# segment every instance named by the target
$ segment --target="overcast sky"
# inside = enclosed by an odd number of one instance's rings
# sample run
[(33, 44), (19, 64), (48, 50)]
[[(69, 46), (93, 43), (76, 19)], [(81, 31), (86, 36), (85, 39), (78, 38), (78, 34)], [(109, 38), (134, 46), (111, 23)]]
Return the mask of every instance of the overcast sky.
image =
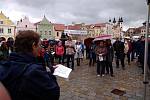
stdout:
[(19, 20), (25, 16), (29, 17), (30, 21), (32, 22), (36, 22), (41, 20), (45, 14), (48, 19), (52, 22), (59, 23), (70, 24), (73, 22), (78, 22), (76, 23), (84, 22), (88, 24), (93, 23), (95, 23), (108, 22), (109, 18), (114, 19), (112, 18), (116, 17), (117, 21), (119, 17), (123, 17), (124, 23), (124, 30), (125, 30), (129, 27), (136, 27), (141, 26), (144, 21), (146, 20), (147, 16), (147, 9), (146, 0), (0, 0), (0, 10), (2, 10), (5, 15), (15, 22)]

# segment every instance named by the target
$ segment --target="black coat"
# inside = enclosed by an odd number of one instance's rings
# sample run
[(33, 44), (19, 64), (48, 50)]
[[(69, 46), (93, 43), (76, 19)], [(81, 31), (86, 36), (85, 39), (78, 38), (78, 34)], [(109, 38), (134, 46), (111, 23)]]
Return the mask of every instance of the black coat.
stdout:
[(114, 50), (115, 52), (115, 56), (119, 59), (124, 59), (124, 55), (125, 57), (124, 52), (124, 47), (125, 49), (124, 43), (120, 41), (116, 41), (113, 45)]
[(124, 47), (125, 49), (124, 43), (120, 41), (117, 41), (113, 44), (114, 50), (116, 53), (124, 53)]
[(113, 46), (108, 46), (107, 49), (107, 53), (106, 60), (109, 62), (113, 62), (114, 52)]
[[(0, 70), (0, 76), (0, 80), (4, 85), (7, 89), (11, 96), (12, 100), (59, 100), (60, 90), (60, 89), (57, 83), (55, 76), (45, 70), (47, 69), (41, 65), (43, 64), (37, 64), (35, 58), (30, 54), (22, 54), (12, 53), (10, 56), (9, 61), (4, 62), (6, 63), (1, 62), (2, 65), (6, 67), (7, 65), (7, 71), (4, 73), (2, 72), (4, 70)], [(28, 66), (29, 67), (24, 67), (24, 66)], [(25, 68), (27, 69), (24, 69)]]

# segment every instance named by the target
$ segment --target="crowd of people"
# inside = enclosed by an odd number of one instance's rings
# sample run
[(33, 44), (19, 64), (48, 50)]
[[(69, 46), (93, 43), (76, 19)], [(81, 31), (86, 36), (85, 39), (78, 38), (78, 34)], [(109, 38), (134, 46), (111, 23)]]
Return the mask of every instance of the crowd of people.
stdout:
[[(115, 59), (116, 64), (116, 68), (120, 68), (119, 62), (121, 62), (121, 66), (124, 71), (126, 68), (125, 63), (125, 59), (127, 59), (127, 63), (130, 65), (131, 61), (134, 61), (134, 59), (138, 59), (139, 65), (142, 69), (142, 74), (144, 71), (144, 61), (145, 39), (143, 36), (137, 41), (132, 40), (130, 39), (126, 39), (122, 42), (118, 37), (114, 43), (109, 39), (105, 40), (101, 40), (97, 42), (92, 42), (90, 46), (86, 46), (78, 39), (75, 43), (69, 35), (67, 41), (63, 42), (64, 41), (59, 41), (51, 43), (45, 43), (40, 40), (40, 36), (35, 32), (27, 30), (29, 31), (20, 31), (16, 37), (14, 41), (0, 41), (0, 61), (1, 59), (0, 66), (0, 80), (4, 86), (10, 94), (12, 100), (43, 100), (47, 100), (51, 99), (54, 100), (58, 100), (60, 95), (60, 89), (55, 77), (53, 74), (56, 64), (66, 64), (66, 66), (74, 70), (76, 66), (81, 66), (81, 62), (86, 59), (84, 59), (84, 51), (86, 50), (90, 51), (86, 53), (86, 57), (89, 62), (89, 66), (96, 66), (96, 72), (97, 76), (103, 76), (107, 74), (114, 78), (114, 72), (112, 63)], [(148, 52), (148, 61), (150, 60), (150, 52)], [(150, 42), (148, 48), (150, 51)], [(149, 67), (150, 67), (150, 62), (148, 62)], [(76, 64), (73, 62), (76, 61)], [(47, 67), (49, 70), (48, 72)]]
[[(130, 66), (130, 62), (136, 60), (138, 64), (138, 66), (142, 68), (142, 75), (144, 72), (144, 61), (145, 43), (145, 37), (143, 36), (142, 35), (140, 39), (136, 41), (131, 39), (124, 39), (124, 41), (119, 40), (119, 38), (116, 38), (116, 40), (113, 44), (110, 39), (106, 40), (102, 40), (98, 42), (100, 43), (92, 43), (92, 45), (88, 48), (89, 54), (87, 54), (87, 56), (89, 59), (89, 66), (94, 66), (96, 62), (97, 64), (97, 76), (104, 76), (104, 74), (109, 74), (113, 77), (114, 76), (113, 71), (112, 62), (115, 60), (116, 64), (116, 68), (119, 68), (119, 62), (121, 62), (121, 66), (124, 71), (125, 69), (125, 59), (127, 59), (128, 66), (129, 64)], [(150, 62), (149, 64), (150, 56), (150, 52), (148, 52), (148, 65), (150, 69)], [(148, 50), (150, 50), (150, 42), (149, 40), (148, 46)], [(113, 59), (114, 57), (114, 60)]]

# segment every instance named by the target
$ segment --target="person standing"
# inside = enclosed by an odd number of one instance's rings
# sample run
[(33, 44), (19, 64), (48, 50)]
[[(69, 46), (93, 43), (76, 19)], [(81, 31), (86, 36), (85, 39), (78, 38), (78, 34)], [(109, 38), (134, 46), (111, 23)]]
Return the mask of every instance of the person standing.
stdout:
[(80, 61), (83, 57), (82, 50), (82, 45), (79, 40), (78, 42), (77, 40), (75, 47), (75, 52), (76, 50), (75, 54), (75, 58), (77, 61), (77, 66), (80, 66)]
[(141, 65), (142, 70), (142, 74), (144, 74), (144, 60), (145, 46), (145, 37), (143, 36), (141, 36), (141, 39), (139, 45), (139, 61)]
[(125, 51), (125, 55), (127, 55), (127, 60), (129, 65), (130, 65), (131, 57), (132, 47), (130, 42), (127, 38), (124, 43), (125, 48), (124, 53)]
[(114, 55), (114, 50), (112, 45), (111, 40), (107, 40), (106, 43), (107, 41), (107, 50), (106, 63), (106, 67), (108, 68), (108, 72), (110, 72), (107, 74), (111, 73), (109, 74), (113, 77), (114, 76), (113, 72), (113, 68), (112, 64)]
[(4, 86), (5, 86), (9, 93), (12, 99), (13, 100), (55, 100), (59, 100), (60, 92), (60, 88), (57, 82), (56, 78), (53, 74), (53, 73), (47, 71), (45, 66), (44, 66), (36, 60), (38, 55), (41, 43), (39, 34), (33, 31), (28, 30), (26, 31), (19, 31), (18, 35), (16, 36), (15, 41), (14, 48), (15, 46), (15, 51), (11, 53), (8, 59), (8, 60), (0, 62), (0, 65), (7, 69), (8, 70), (0, 70), (0, 80)]
[(73, 71), (74, 69), (74, 61), (75, 47), (73, 40), (72, 42), (72, 37), (70, 36), (68, 36), (68, 40), (66, 41), (65, 42), (66, 49), (67, 63), (67, 67), (71, 68), (70, 67), (70, 63), (69, 65), (70, 61), (71, 58), (71, 64), (72, 62), (71, 67)]
[(63, 59), (64, 51), (64, 46), (63, 48), (62, 43), (63, 42), (59, 41), (57, 46), (56, 47), (56, 54), (59, 60), (59, 64), (63, 63), (62, 64), (64, 63)]
[(97, 76), (104, 76), (105, 72), (105, 67), (106, 65), (105, 64), (107, 52), (107, 49), (104, 45), (104, 41), (100, 41), (99, 45), (95, 48), (95, 50), (97, 58)]
[(121, 61), (122, 69), (125, 70), (124, 59), (125, 56), (124, 51), (124, 47), (125, 49), (124, 43), (119, 40), (119, 38), (116, 38), (116, 40), (113, 45), (115, 53), (116, 63), (116, 68), (119, 68), (119, 59)]
[(55, 57), (55, 45), (52, 43), (51, 42), (48, 46), (48, 50), (50, 58), (51, 64), (54, 65)]
[(8, 58), (9, 54), (9, 49), (6, 43), (6, 41), (3, 41), (1, 45), (0, 50), (2, 53), (3, 58), (2, 56), (2, 58), (5, 60)]
[(96, 61), (96, 56), (95, 52), (96, 44), (92, 43), (90, 47), (89, 54), (89, 66), (92, 66), (90, 65), (94, 66)]

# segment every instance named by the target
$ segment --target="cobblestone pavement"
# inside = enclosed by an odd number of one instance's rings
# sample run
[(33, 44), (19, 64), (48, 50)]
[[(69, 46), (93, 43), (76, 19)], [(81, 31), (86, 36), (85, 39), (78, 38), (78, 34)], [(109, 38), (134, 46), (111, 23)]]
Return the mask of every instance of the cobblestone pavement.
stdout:
[[(69, 78), (70, 79), (66, 79), (57, 77), (58, 79), (59, 84), (61, 88), (61, 93), (60, 100), (143, 100), (144, 89), (143, 80), (143, 76), (141, 73), (141, 69), (137, 67), (135, 62), (131, 62), (131, 65), (127, 65), (126, 63), (126, 70), (122, 70), (122, 68), (116, 69), (114, 63), (114, 73), (115, 77), (111, 77), (108, 75), (103, 76), (105, 77), (98, 77), (96, 74), (96, 67), (91, 66), (90, 68), (88, 65), (88, 61), (86, 60), (82, 62), (81, 66), (76, 66), (75, 69), (71, 74)], [(116, 95), (110, 92), (114, 89), (118, 89), (122, 90), (126, 92), (127, 93), (122, 96)], [(149, 83), (147, 90), (147, 100), (150, 100), (150, 85)]]

